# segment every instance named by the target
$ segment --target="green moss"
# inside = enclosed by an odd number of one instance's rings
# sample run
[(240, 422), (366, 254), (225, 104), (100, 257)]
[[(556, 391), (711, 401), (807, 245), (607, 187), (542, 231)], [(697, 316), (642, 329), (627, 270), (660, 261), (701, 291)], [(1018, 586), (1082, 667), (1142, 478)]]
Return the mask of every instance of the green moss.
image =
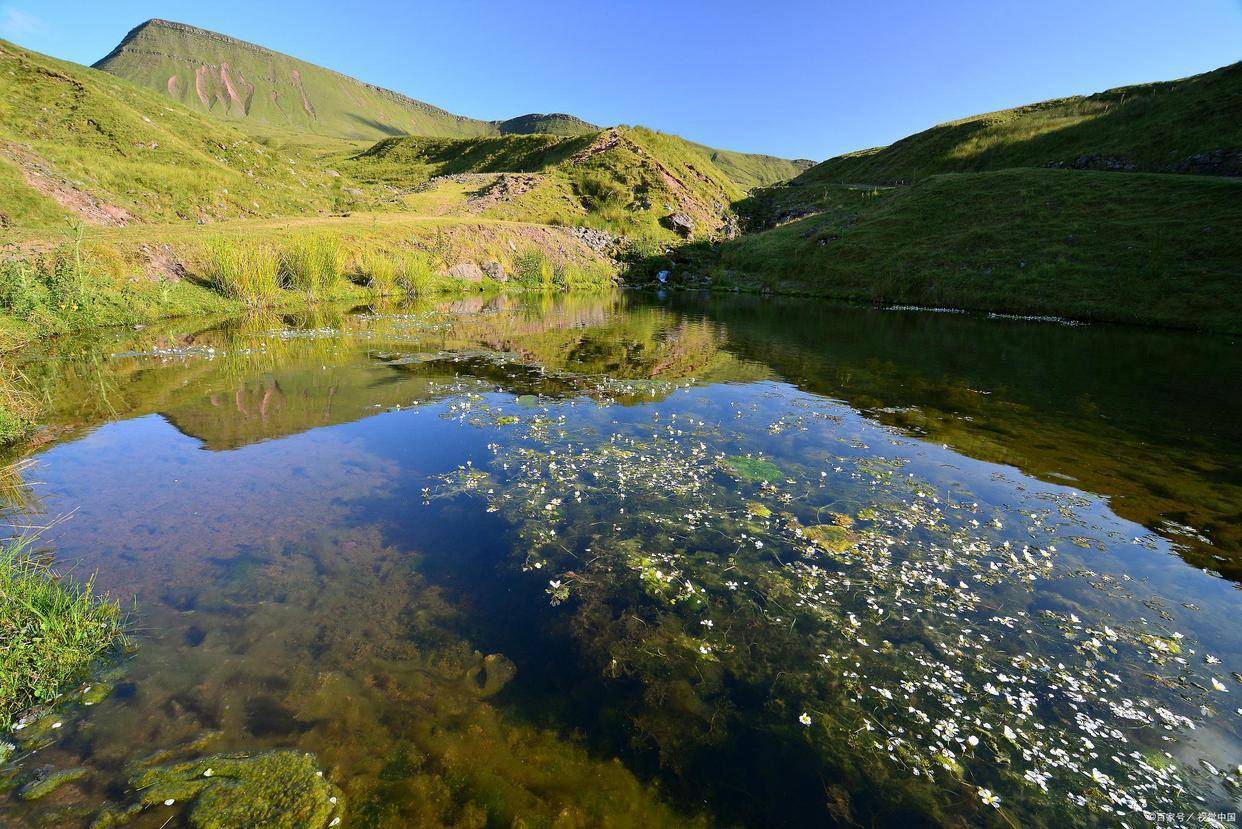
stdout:
[(148, 769), (135, 777), (131, 783), (145, 804), (158, 804), (168, 801), (190, 801), (189, 821), (197, 829), (238, 829), (261, 826), (277, 829), (322, 829), (345, 812), (340, 790), (324, 778), (313, 755), (291, 751), (279, 750), (250, 756), (243, 754), (219, 754), (188, 762)]
[(22, 785), (17, 791), (17, 795), (20, 799), (30, 801), (42, 798), (50, 794), (63, 785), (81, 779), (89, 772), (84, 768), (74, 768), (58, 771), (43, 770), (37, 773), (34, 778)]

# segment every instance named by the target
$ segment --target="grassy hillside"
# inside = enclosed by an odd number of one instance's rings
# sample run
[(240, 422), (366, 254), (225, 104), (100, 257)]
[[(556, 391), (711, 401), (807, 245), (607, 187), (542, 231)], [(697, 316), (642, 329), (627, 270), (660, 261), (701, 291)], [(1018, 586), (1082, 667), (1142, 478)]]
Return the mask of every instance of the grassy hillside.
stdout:
[(993, 170), (1005, 168), (1057, 166), (1086, 169), (1242, 175), (1242, 62), (1181, 80), (1129, 86), (1091, 95), (1058, 99), (972, 117), (936, 126), (885, 147), (861, 151), (825, 161), (804, 173), (797, 183), (877, 183), (908, 182), (939, 173)]
[(311, 212), (345, 206), (354, 200), (343, 191), (341, 179), (296, 156), (275, 152), (236, 130), (108, 74), (43, 56), (0, 40), (0, 227), (63, 227), (66, 219), (101, 225), (121, 225), (147, 221), (210, 221), (223, 218)]
[(355, 139), (368, 139), (404, 133), (439, 136), (474, 136), (498, 131), (492, 123), (458, 116), (431, 105), (244, 41), (180, 23), (153, 19), (131, 30), (117, 47), (94, 66), (214, 116), (243, 123), (251, 130), (278, 129)]
[(1132, 174), (1046, 169), (1015, 169), (993, 172), (933, 176), (910, 187), (876, 190), (825, 187), (822, 213), (726, 243), (713, 252), (685, 251), (688, 270), (711, 273), (714, 283), (869, 301), (1167, 325), (1242, 333), (1242, 300), (1237, 290), (1242, 251), (1242, 179), (1164, 174)]
[(500, 134), (509, 135), (534, 134), (543, 134), (567, 136), (574, 136), (592, 133), (598, 131), (599, 127), (574, 116), (562, 113), (529, 114), (497, 122), (493, 122)]
[(734, 182), (745, 190), (773, 185), (793, 178), (814, 166), (815, 162), (806, 159), (790, 160), (762, 154), (750, 154), (716, 149), (695, 143), (689, 142), (696, 149), (708, 155), (712, 163), (724, 172)]
[(743, 196), (748, 185), (768, 180), (787, 171), (792, 163), (764, 156), (725, 153), (642, 128), (620, 127), (579, 136), (528, 135), (456, 139), (405, 137), (385, 139), (354, 158), (344, 170), (361, 182), (388, 188), (406, 208), (445, 213), (470, 213), (548, 223), (582, 225), (641, 240), (671, 241), (680, 238), (667, 220), (674, 213), (684, 214), (692, 224), (691, 236), (701, 238), (728, 232), (734, 221), (729, 205)]

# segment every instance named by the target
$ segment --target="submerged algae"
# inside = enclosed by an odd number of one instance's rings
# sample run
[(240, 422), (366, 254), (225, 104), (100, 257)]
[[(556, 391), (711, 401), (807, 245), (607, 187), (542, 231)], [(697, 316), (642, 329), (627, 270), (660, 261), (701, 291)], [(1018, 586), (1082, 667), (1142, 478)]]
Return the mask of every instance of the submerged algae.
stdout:
[(218, 754), (191, 761), (148, 769), (136, 775), (132, 781), (133, 788), (139, 791), (142, 804), (174, 805), (180, 801), (189, 801), (189, 821), (197, 829), (245, 829), (260, 826), (276, 829), (325, 829), (338, 824), (344, 812), (343, 796), (340, 790), (323, 776), (313, 755), (287, 750), (276, 750), (255, 755), (237, 754)]

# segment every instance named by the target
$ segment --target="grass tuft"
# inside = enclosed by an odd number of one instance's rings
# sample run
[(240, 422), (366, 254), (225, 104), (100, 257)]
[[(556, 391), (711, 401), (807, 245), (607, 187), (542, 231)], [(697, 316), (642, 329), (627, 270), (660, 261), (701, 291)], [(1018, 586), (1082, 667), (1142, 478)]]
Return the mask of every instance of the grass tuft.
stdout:
[(46, 560), (32, 554), (32, 539), (14, 539), (0, 545), (0, 732), (9, 730), (22, 712), (33, 706), (49, 702), (85, 673), (92, 662), (121, 641), (124, 623), (119, 605), (94, 591), (93, 579), (79, 584), (54, 572)]
[(209, 282), (216, 291), (225, 296), (248, 305), (259, 306), (273, 303), (277, 298), (281, 289), (280, 276), (280, 256), (272, 245), (261, 242), (241, 242), (223, 239), (211, 239), (206, 244), (208, 258), (206, 273)]
[(283, 287), (301, 292), (314, 297), (328, 297), (338, 293), (343, 281), (344, 255), (340, 237), (330, 234), (315, 234), (294, 239), (282, 250), (280, 258), (280, 276)]

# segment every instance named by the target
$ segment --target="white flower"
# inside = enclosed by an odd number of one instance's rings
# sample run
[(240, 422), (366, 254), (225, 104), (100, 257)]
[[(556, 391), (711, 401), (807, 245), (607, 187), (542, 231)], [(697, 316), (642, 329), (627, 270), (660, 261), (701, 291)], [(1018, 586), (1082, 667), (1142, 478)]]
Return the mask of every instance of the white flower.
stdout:
[(982, 803), (989, 805), (995, 808), (999, 808), (1000, 798), (987, 788), (980, 788), (978, 791), (979, 797)]
[(164, 803), (165, 806), (170, 806), (174, 805), (175, 801), (176, 800), (171, 798), (165, 800)]
[(798, 718), (800, 723), (804, 726), (810, 726), (812, 723), (812, 718), (807, 712), (803, 712)]
[(203, 772), (203, 776), (206, 777), (210, 777), (214, 774), (213, 769), (209, 768)]
[(967, 743), (972, 747), (977, 746), (979, 742), (979, 738), (975, 735), (971, 734), (966, 739)]
[(1211, 679), (1212, 686), (1216, 691), (1227, 692), (1227, 687), (1217, 679), (1213, 676)]

